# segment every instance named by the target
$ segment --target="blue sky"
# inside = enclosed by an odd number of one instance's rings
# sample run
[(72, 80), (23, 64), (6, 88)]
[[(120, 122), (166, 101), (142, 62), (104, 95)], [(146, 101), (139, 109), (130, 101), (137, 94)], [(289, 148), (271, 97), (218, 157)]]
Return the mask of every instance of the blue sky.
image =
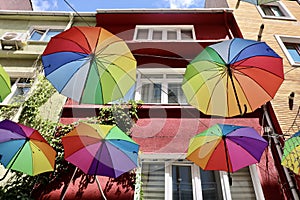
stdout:
[(73, 11), (68, 5), (65, 1), (67, 1), (76, 11), (81, 12), (94, 12), (98, 9), (118, 9), (141, 8), (204, 8), (204, 0), (32, 0), (33, 7), (34, 11)]

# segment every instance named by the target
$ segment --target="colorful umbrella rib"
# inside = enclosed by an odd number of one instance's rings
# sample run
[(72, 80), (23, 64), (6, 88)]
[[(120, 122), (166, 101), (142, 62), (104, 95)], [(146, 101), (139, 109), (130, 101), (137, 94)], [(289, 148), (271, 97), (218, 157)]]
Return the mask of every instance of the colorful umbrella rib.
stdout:
[(195, 107), (205, 114), (226, 117), (230, 117), (252, 112), (267, 102), (273, 99), (284, 79), (283, 66), (282, 58), (275, 53), (266, 43), (238, 38), (207, 46), (195, 59), (190, 62), (185, 72), (182, 88), (189, 104)]
[(6, 72), (0, 64), (0, 102), (2, 102), (5, 98), (7, 95), (11, 93), (11, 87), (10, 78), (8, 74)]
[(284, 166), (288, 168), (295, 173), (295, 174), (300, 175), (300, 131), (299, 131), (293, 135), (288, 139), (285, 141), (284, 146), (284, 150), (281, 163)]
[(75, 26), (51, 38), (42, 56), (42, 60), (44, 68), (45, 76), (60, 93), (80, 103), (95, 104), (105, 104), (122, 98), (135, 86), (136, 74), (136, 61), (127, 45), (123, 40), (104, 29), (100, 27), (77, 27)]
[(82, 170), (85, 173), (91, 175), (100, 175), (115, 178), (137, 167), (137, 159), (138, 157), (139, 145), (136, 143), (120, 129), (116, 126), (95, 124), (80, 122), (72, 131), (62, 138), (66, 160)]
[(220, 170), (230, 172), (234, 172), (242, 168), (258, 162), (259, 162), (263, 152), (268, 145), (267, 141), (262, 138), (253, 128), (245, 126), (239, 126), (224, 124), (217, 124), (191, 138), (187, 154), (187, 159), (193, 162), (199, 166), (204, 170)]
[(55, 151), (40, 134), (38, 131), (31, 128), (15, 122), (8, 120), (4, 120), (0, 122), (0, 161), (3, 166), (7, 168), (22, 172), (29, 175), (36, 175), (45, 172), (54, 170), (54, 168), (56, 153)]

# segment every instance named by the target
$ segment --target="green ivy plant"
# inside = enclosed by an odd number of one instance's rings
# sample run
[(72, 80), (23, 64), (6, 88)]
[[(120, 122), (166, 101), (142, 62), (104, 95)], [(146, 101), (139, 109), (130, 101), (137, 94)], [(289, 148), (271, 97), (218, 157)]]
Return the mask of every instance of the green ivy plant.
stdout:
[[(65, 135), (73, 129), (76, 123), (66, 125), (46, 119), (42, 118), (39, 112), (39, 108), (47, 102), (50, 97), (54, 94), (55, 90), (53, 86), (46, 80), (44, 76), (39, 76), (37, 85), (29, 98), (28, 98), (23, 102), (18, 102), (17, 104), (6, 106), (0, 108), (0, 118), (7, 119), (11, 119), (16, 113), (19, 108), (23, 108), (17, 121), (20, 123), (38, 130), (41, 134), (57, 152), (55, 170), (52, 172), (48, 172), (34, 176), (26, 175), (16, 171), (13, 176), (8, 180), (4, 186), (0, 186), (0, 195), (1, 199), (20, 199), (25, 200), (38, 198), (40, 195), (48, 193), (53, 190), (61, 188), (62, 184), (67, 186), (71, 178), (70, 175), (70, 171), (74, 171), (75, 167), (64, 160), (64, 155), (63, 146), (60, 138)], [(126, 133), (130, 136), (130, 130), (133, 124), (138, 118), (137, 112), (142, 102), (130, 101), (126, 104), (122, 103), (102, 108), (97, 116), (84, 120), (87, 121), (92, 121), (101, 124), (116, 124)], [(75, 178), (82, 177), (83, 181), (81, 187), (84, 188), (90, 181), (91, 177), (83, 174), (82, 172), (78, 172)], [(128, 180), (132, 180), (134, 176), (134, 173), (130, 173)], [(130, 181), (134, 190), (134, 181)]]

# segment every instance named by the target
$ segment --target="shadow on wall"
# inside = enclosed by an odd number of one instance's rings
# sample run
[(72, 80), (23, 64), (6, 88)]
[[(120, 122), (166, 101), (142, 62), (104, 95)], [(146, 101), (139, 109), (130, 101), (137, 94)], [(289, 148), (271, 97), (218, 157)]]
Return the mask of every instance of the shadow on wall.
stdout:
[[(37, 200), (61, 200), (65, 191), (66, 193), (64, 200), (78, 199), (82, 200), (87, 199), (98, 199), (102, 196), (96, 182), (95, 176), (87, 175), (82, 172), (83, 171), (78, 170), (73, 179), (73, 181), (69, 182), (75, 169), (75, 166), (70, 166), (65, 172), (62, 176), (56, 177), (48, 183), (41, 184), (35, 187), (32, 192), (32, 197)], [(135, 172), (130, 172), (122, 175), (117, 178), (111, 178), (98, 176), (98, 179), (102, 187), (104, 194), (107, 199), (113, 199), (126, 200), (133, 199), (134, 193)]]

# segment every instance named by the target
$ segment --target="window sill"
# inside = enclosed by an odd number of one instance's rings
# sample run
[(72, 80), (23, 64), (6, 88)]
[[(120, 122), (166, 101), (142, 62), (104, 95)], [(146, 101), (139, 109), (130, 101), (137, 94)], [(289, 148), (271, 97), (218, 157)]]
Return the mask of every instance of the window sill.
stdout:
[(37, 45), (47, 45), (48, 43), (48, 41), (40, 41), (28, 40), (27, 43), (28, 45), (32, 44)]
[(297, 19), (296, 18), (286, 17), (282, 17), (268, 16), (262, 16), (263, 19), (267, 19), (278, 20), (293, 21), (297, 21)]

